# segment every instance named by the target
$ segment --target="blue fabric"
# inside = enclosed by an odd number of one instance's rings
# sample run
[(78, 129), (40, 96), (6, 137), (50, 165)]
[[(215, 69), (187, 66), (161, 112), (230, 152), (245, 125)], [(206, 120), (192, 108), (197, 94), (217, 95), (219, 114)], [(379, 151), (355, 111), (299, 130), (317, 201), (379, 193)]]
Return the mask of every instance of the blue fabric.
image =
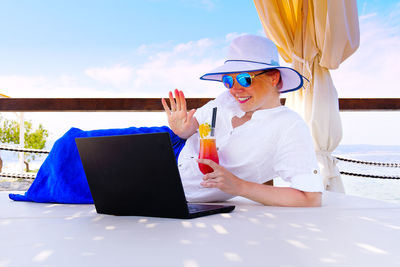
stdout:
[(185, 144), (185, 140), (181, 139), (176, 135), (166, 126), (161, 127), (142, 127), (138, 128), (134, 127), (122, 129), (113, 129), (86, 131), (81, 130), (77, 128), (72, 128), (56, 141), (51, 150), (48, 156), (40, 168), (34, 181), (26, 193), (22, 195), (18, 194), (9, 194), (9, 198), (16, 201), (27, 201), (47, 203), (72, 203), (91, 204), (93, 201), (75, 142), (75, 138), (80, 137), (108, 136), (161, 132), (169, 132), (176, 158), (178, 158), (180, 152)]

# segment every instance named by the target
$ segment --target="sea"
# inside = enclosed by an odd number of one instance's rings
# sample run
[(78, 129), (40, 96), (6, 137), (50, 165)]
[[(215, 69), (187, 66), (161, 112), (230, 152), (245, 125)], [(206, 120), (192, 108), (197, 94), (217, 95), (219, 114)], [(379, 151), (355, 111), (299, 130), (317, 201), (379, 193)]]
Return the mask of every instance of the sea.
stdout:
[[(400, 204), (400, 146), (372, 145), (356, 144), (358, 145), (339, 145), (333, 153), (333, 155), (338, 157), (355, 160), (375, 163), (373, 164), (367, 164), (353, 163), (339, 160), (337, 164), (340, 171), (348, 172), (366, 175), (379, 176), (386, 176), (385, 180), (381, 178), (362, 177), (358, 176), (342, 175), (342, 179), (346, 194), (351, 195), (369, 198)], [(18, 172), (19, 168), (18, 153), (6, 151), (1, 151), (0, 155), (3, 161), (3, 172)], [(38, 157), (30, 162), (30, 170), (38, 170), (45, 159), (46, 155), (38, 156)], [(51, 141), (46, 147), (50, 149), (53, 143)], [(390, 162), (398, 167), (393, 167), (387, 166)]]
[(400, 146), (357, 145), (340, 145), (333, 153), (335, 156), (345, 158), (374, 163), (376, 164), (364, 164), (347, 162), (339, 160), (337, 164), (340, 171), (377, 176), (384, 176), (386, 179), (378, 178), (370, 178), (366, 177), (342, 175), (343, 183), (347, 194), (381, 200), (400, 204)]

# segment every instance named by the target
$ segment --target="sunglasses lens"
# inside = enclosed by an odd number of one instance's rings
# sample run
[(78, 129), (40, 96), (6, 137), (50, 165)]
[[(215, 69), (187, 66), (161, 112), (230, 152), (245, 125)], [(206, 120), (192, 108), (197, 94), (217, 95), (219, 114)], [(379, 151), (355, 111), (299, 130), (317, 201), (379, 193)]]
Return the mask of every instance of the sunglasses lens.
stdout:
[(238, 75), (237, 75), (236, 79), (241, 86), (245, 87), (249, 87), (251, 84), (252, 80), (250, 74), (246, 73), (242, 73)]
[(230, 89), (231, 87), (232, 89), (233, 83), (233, 78), (230, 76), (226, 75), (222, 77), (222, 81), (226, 88)]

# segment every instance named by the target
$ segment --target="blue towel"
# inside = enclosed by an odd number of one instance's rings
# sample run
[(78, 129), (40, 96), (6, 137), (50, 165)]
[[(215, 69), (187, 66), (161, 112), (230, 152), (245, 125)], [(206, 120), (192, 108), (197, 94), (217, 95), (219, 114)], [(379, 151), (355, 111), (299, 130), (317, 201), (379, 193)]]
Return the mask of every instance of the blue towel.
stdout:
[(48, 156), (40, 168), (34, 181), (26, 193), (22, 195), (18, 194), (9, 194), (9, 198), (16, 201), (27, 201), (47, 203), (72, 203), (91, 204), (93, 201), (75, 142), (75, 138), (80, 137), (106, 136), (161, 132), (169, 132), (176, 158), (178, 158), (180, 152), (185, 144), (185, 140), (181, 139), (176, 135), (166, 126), (160, 127), (142, 127), (138, 128), (134, 127), (122, 129), (113, 129), (86, 131), (81, 130), (77, 128), (72, 128), (56, 141)]

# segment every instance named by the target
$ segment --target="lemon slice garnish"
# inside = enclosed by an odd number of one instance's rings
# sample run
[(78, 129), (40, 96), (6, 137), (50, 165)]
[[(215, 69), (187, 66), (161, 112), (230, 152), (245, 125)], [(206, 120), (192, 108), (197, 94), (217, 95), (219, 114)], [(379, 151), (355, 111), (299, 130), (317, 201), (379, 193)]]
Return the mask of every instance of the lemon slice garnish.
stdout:
[(199, 126), (199, 133), (201, 138), (204, 138), (209, 135), (211, 131), (211, 127), (208, 123), (204, 123)]

